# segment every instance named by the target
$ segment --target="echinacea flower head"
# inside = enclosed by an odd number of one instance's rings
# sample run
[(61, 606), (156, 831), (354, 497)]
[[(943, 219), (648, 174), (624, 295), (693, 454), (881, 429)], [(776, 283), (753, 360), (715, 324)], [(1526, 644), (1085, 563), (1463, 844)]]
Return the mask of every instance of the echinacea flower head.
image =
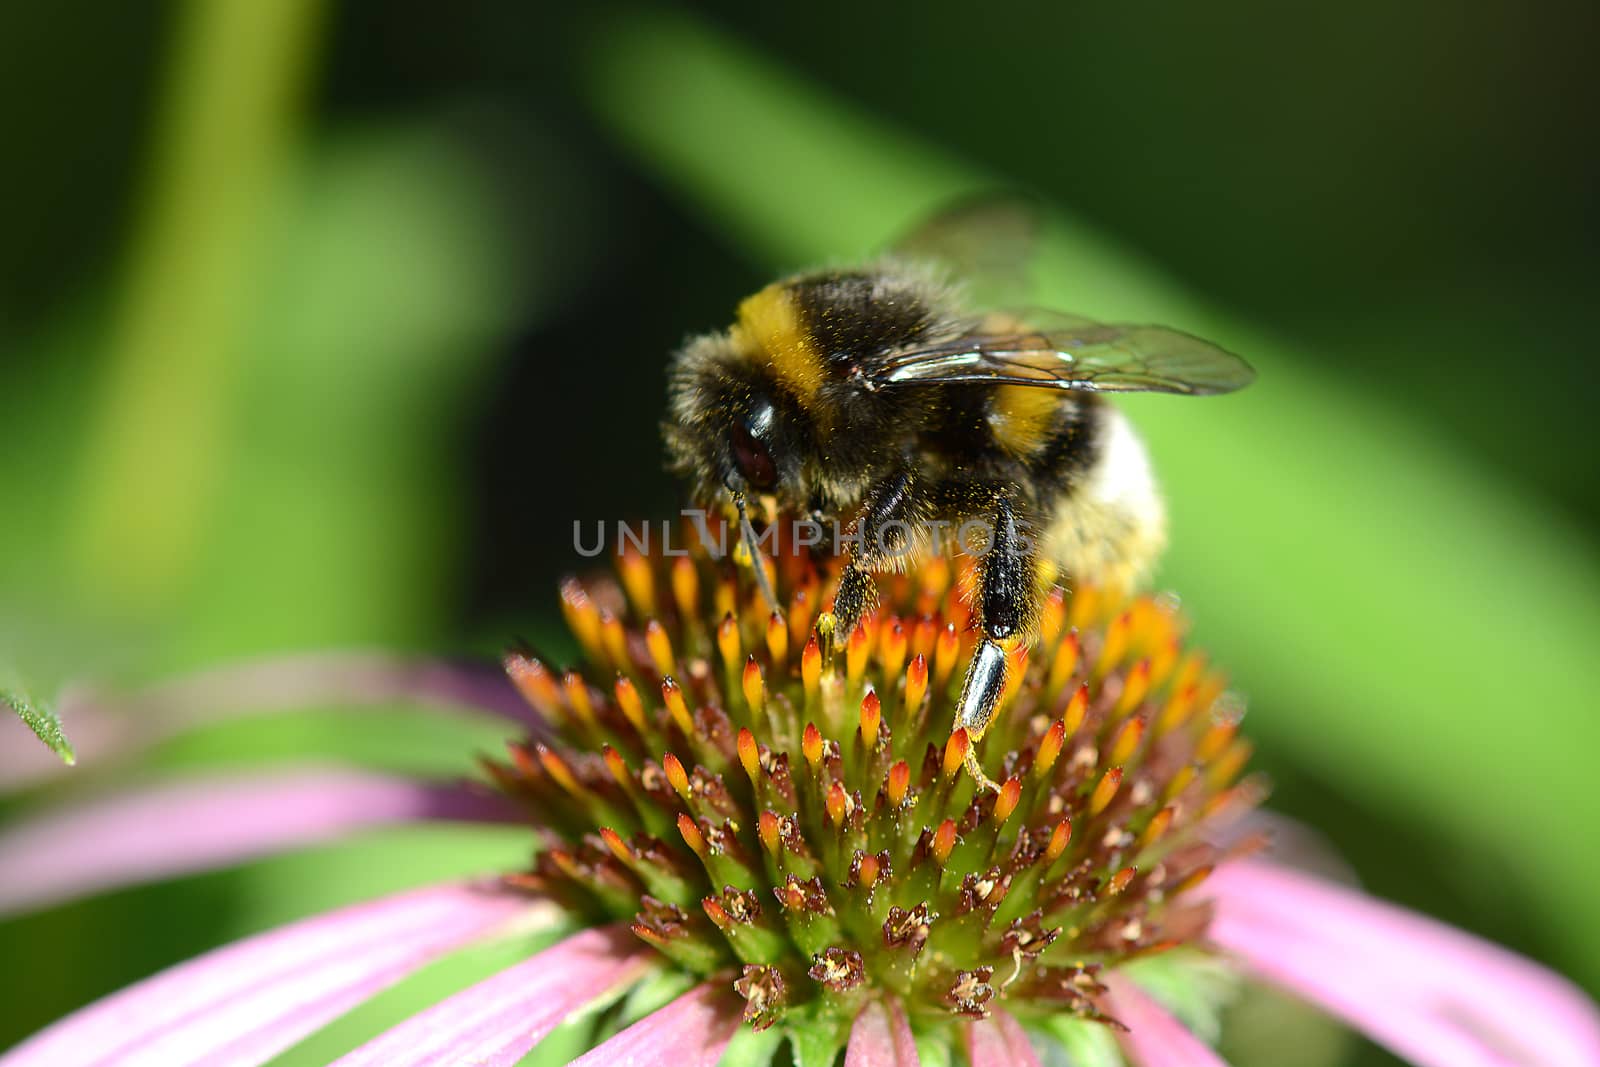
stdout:
[[(773, 612), (731, 573), (696, 555), (653, 559), (631, 553), (620, 560), (619, 580), (567, 581), (560, 595), (586, 667), (562, 671), (524, 653), (508, 657), (508, 671), (548, 727), (491, 770), (548, 835), (534, 870), (515, 881), (599, 923), (619, 921), (683, 971), (729, 985), (743, 1000), (743, 1020), (756, 1030), (780, 1026), (827, 1062), (867, 1003), (891, 996), (916, 1030), (956, 1043), (966, 1024), (1001, 1008), (1024, 1022), (1074, 1018), (1112, 1022), (1103, 975), (1120, 964), (1200, 940), (1210, 911), (1198, 889), (1223, 856), (1208, 834), (1247, 811), (1263, 791), (1242, 775), (1250, 752), (1223, 677), (1184, 645), (1184, 620), (1170, 601), (1148, 597), (1127, 600), (1084, 587), (1050, 596), (1036, 645), (1014, 647), (1007, 691), (981, 743), (951, 725), (964, 671), (975, 642), (958, 567), (941, 558), (888, 580), (882, 605), (828, 656), (815, 625), (829, 593), (831, 570), (791, 553), (772, 568), (784, 613)], [(1002, 788), (980, 789), (962, 765), (971, 744)]]
[[(336, 1067), (512, 1066), (565, 1023), (585, 1027), (583, 1066), (784, 1062), (874, 1067), (934, 1064), (1217, 1067), (1217, 976), (1268, 982), (1323, 1009), (1420, 1067), (1591, 1067), (1600, 1062), (1600, 1017), (1591, 998), (1542, 967), (1460, 932), (1273, 860), (1250, 812), (1264, 797), (1225, 677), (1190, 645), (1175, 600), (1078, 587), (1051, 595), (1033, 644), (1012, 648), (1005, 692), (983, 739), (952, 729), (953, 709), (973, 647), (969, 563), (933, 557), (885, 580), (879, 610), (837, 643), (818, 630), (838, 576), (835, 562), (783, 550), (763, 564), (784, 611), (773, 612), (744, 568), (706, 553), (624, 553), (612, 573), (564, 582), (559, 597), (576, 652), (563, 661), (522, 649), (505, 657), (507, 681), (437, 665), (298, 663), (276, 670), (293, 685), (377, 698), (405, 688), (496, 711), (528, 732), (485, 766), (499, 793), (333, 772), (171, 788), (0, 832), (0, 884), (0, 911), (164, 871), (190, 870), (380, 822), (425, 817), (528, 822), (536, 839), (532, 865), (491, 879), (425, 887), (308, 919), (217, 949), (86, 1007), (0, 1056), (0, 1067), (258, 1067), (417, 969), (462, 947), (534, 929), (567, 936), (347, 1052)], [(982, 789), (964, 766), (970, 754), (1001, 788)], [(265, 687), (270, 667), (242, 675)]]

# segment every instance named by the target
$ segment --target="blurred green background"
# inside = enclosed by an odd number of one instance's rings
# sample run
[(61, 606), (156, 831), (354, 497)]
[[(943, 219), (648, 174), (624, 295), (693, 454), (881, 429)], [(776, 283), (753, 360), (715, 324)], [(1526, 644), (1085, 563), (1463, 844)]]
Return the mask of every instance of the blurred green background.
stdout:
[[(172, 5), (67, 2), (0, 9), (0, 233), (0, 659), (46, 697), (67, 677), (142, 680), (264, 652), (339, 647), (492, 652), (511, 634), (550, 631), (555, 577), (574, 566), (572, 520), (662, 515), (677, 505), (656, 443), (667, 352), (687, 333), (717, 326), (776, 270), (864, 254), (955, 193), (1002, 184), (1036, 190), (1053, 211), (1038, 293), (1047, 303), (1098, 317), (1160, 321), (1213, 338), (1253, 359), (1260, 383), (1226, 401), (1131, 401), (1172, 499), (1175, 544), (1159, 580), (1182, 593), (1202, 638), (1235, 674), (1281, 810), (1320, 829), (1375, 891), (1527, 952), (1594, 988), (1600, 977), (1592, 760), (1600, 741), (1600, 465), (1592, 430), (1599, 154), (1585, 111), (1593, 5), (1492, 0), (1299, 8), (1246, 0), (1197, 5), (702, 5), (696, 13), (647, 7), (223, 0)], [(224, 939), (327, 905), (444, 873), (519, 862), (527, 842), (514, 832), (411, 830), (98, 899), (0, 925), (0, 1047), (85, 1000)], [(97, 786), (203, 765), (313, 756), (434, 774), (462, 773), (493, 731), (462, 732), (459, 752), (414, 713), (348, 721), (330, 708), (166, 743), (134, 768), (79, 768), (62, 784), (2, 803), (5, 818)], [(1394, 1062), (1361, 1048), (1350, 1062)]]

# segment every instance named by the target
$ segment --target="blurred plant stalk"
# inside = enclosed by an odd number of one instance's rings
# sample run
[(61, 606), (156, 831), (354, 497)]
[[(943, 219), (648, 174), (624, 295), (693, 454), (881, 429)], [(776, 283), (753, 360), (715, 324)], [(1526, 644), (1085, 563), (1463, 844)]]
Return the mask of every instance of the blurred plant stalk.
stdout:
[(73, 574), (103, 611), (138, 618), (160, 611), (184, 592), (209, 521), (214, 489), (225, 468), (230, 411), (237, 399), (237, 355), (249, 306), (249, 291), (283, 178), (294, 155), (306, 92), (317, 58), (323, 11), (321, 0), (193, 0), (181, 7), (141, 199), (107, 339), (104, 368), (80, 473), (71, 557)]

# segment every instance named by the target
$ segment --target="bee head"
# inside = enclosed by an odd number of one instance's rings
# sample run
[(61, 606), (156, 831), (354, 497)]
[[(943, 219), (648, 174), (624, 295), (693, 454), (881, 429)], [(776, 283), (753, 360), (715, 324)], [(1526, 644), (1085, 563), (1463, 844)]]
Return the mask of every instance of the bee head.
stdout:
[(805, 472), (812, 439), (802, 408), (761, 361), (748, 359), (724, 334), (694, 340), (675, 356), (670, 374), (669, 407), (664, 434), (671, 470), (690, 480), (694, 495), (702, 502), (729, 498), (729, 493), (744, 493), (755, 498), (774, 498), (780, 508), (800, 511), (809, 495)]

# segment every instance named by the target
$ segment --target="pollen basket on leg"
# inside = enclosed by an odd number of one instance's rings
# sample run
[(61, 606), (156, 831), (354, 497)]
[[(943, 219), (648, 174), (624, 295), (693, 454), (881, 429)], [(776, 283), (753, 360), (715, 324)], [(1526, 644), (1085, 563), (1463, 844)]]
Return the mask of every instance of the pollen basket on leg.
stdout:
[[(820, 654), (814, 624), (838, 585), (838, 567), (786, 552), (775, 558), (776, 596), (792, 613), (777, 619), (749, 578), (724, 560), (630, 556), (619, 575), (569, 584), (563, 599), (585, 661), (570, 667), (519, 654), (507, 662), (549, 729), (489, 768), (500, 788), (521, 801), (546, 842), (532, 869), (511, 878), (597, 922), (623, 921), (674, 966), (740, 992), (749, 1023), (843, 1036), (867, 999), (892, 993), (918, 1028), (952, 1026), (1002, 1007), (1025, 1020), (1070, 1014), (1100, 1018), (1101, 969), (1200, 938), (1208, 920), (1201, 883), (1221, 857), (1207, 834), (1258, 800), (1220, 677), (1183, 648), (1184, 622), (1162, 601), (1124, 601), (1090, 590), (1051, 594), (1032, 651), (1009, 658), (1006, 692), (984, 731), (951, 738), (963, 679), (978, 642), (955, 563), (940, 558), (884, 581), (882, 599), (831, 662)], [(971, 756), (998, 787), (980, 790), (961, 766)]]

